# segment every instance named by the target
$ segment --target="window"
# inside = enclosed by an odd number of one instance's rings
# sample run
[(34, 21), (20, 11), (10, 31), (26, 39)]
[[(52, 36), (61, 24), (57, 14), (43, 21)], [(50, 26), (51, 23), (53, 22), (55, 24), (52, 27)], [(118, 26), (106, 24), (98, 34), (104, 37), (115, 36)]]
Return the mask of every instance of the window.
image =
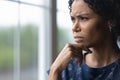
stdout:
[[(14, 47), (15, 48), (14, 44), (15, 32), (15, 28), (16, 30), (18, 23), (17, 25), (18, 21), (18, 4), (16, 3), (14, 3), (6, 1), (0, 1), (0, 7), (1, 5), (0, 10), (0, 80), (14, 80), (14, 49), (15, 51)], [(14, 11), (11, 11), (12, 10)]]
[(53, 20), (50, 18), (51, 12), (50, 14), (49, 0), (46, 0), (46, 2), (43, 0), (2, 0), (4, 1), (0, 1), (0, 45), (0, 80), (47, 80), (47, 72), (46, 72), (49, 68), (50, 62), (51, 64), (51, 52), (52, 54), (51, 47), (51, 24), (50, 20)]

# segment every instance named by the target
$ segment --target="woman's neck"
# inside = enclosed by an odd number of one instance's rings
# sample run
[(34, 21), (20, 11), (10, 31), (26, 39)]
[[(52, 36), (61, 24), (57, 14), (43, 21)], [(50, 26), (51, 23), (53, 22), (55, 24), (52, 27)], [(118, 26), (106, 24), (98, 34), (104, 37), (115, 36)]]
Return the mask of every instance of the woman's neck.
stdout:
[(117, 45), (117, 44), (112, 45), (112, 43), (110, 42), (106, 42), (106, 43), (99, 46), (100, 47), (95, 47), (91, 48), (92, 52), (93, 53), (87, 54), (86, 53), (85, 60), (86, 64), (91, 67), (96, 68), (98, 68), (106, 66), (112, 63), (117, 60), (120, 56), (119, 57), (120, 51)]

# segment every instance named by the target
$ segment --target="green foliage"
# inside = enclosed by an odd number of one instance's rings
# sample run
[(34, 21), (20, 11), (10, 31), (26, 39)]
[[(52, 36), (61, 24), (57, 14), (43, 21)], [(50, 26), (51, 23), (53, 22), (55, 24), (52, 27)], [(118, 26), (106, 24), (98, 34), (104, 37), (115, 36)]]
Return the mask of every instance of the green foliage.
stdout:
[[(29, 24), (22, 26), (20, 34), (20, 56), (21, 68), (26, 68), (30, 66), (38, 64), (37, 63), (38, 43), (38, 27), (32, 24)], [(15, 46), (13, 45), (17, 44), (15, 42), (15, 38), (16, 30), (15, 32), (16, 28), (15, 30), (16, 27), (12, 27), (8, 28), (5, 28), (0, 30), (0, 69), (6, 69), (13, 68), (14, 64), (14, 52)], [(68, 35), (69, 31), (68, 33), (69, 30), (60, 28), (58, 30), (58, 51), (60, 51), (64, 46), (64, 45), (70, 41), (70, 39)]]
[(13, 58), (14, 60), (13, 55), (13, 49), (9, 47), (5, 46), (2, 46), (2, 48), (0, 48), (0, 69), (6, 69), (14, 67), (13, 66)]
[[(20, 45), (20, 55), (21, 63), (21, 67), (27, 67), (31, 65), (36, 64), (35, 62), (37, 62), (37, 51), (38, 51), (37, 49), (38, 45), (37, 47), (38, 43), (38, 31), (37, 27), (31, 24), (26, 24), (28, 25), (23, 26), (21, 30)], [(11, 27), (9, 28), (5, 28), (0, 30), (0, 69), (4, 69), (13, 68), (14, 64), (14, 45), (16, 44), (15, 41), (15, 27)]]
[(37, 60), (37, 55), (38, 51), (37, 53), (38, 49), (38, 31), (37, 27), (30, 24), (26, 24), (28, 25), (24, 25), (26, 26), (22, 28), (21, 33), (21, 64), (22, 66), (20, 67), (27, 67), (33, 64), (36, 64)]
[(13, 28), (9, 28), (9, 30), (7, 29), (1, 29), (0, 32), (0, 69), (5, 69), (14, 67), (13, 66), (13, 37), (14, 29)]

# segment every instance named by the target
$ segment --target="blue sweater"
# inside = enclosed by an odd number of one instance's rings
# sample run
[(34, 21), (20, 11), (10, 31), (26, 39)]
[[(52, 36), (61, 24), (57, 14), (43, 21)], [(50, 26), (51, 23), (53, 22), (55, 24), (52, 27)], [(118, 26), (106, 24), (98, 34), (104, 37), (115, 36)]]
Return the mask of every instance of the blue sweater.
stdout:
[(74, 59), (69, 63), (69, 64), (65, 70), (63, 70), (60, 76), (61, 76), (60, 79), (61, 80), (120, 80), (120, 59), (119, 59), (116, 61), (105, 67), (99, 68), (92, 68), (85, 64), (84, 60), (81, 66), (80, 66), (75, 62), (78, 60)]

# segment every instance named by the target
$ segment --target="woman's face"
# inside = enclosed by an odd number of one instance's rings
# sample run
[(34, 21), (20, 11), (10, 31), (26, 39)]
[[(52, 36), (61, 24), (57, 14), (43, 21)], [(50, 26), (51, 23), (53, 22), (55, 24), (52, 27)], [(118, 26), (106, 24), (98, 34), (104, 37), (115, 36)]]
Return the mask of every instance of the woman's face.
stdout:
[(102, 44), (105, 39), (108, 31), (108, 27), (105, 21), (90, 8), (89, 8), (87, 3), (86, 3), (82, 0), (74, 0), (73, 4), (72, 5), (71, 15), (71, 19), (73, 23), (72, 29), (75, 41), (76, 42), (87, 47), (92, 46), (98, 46)]

